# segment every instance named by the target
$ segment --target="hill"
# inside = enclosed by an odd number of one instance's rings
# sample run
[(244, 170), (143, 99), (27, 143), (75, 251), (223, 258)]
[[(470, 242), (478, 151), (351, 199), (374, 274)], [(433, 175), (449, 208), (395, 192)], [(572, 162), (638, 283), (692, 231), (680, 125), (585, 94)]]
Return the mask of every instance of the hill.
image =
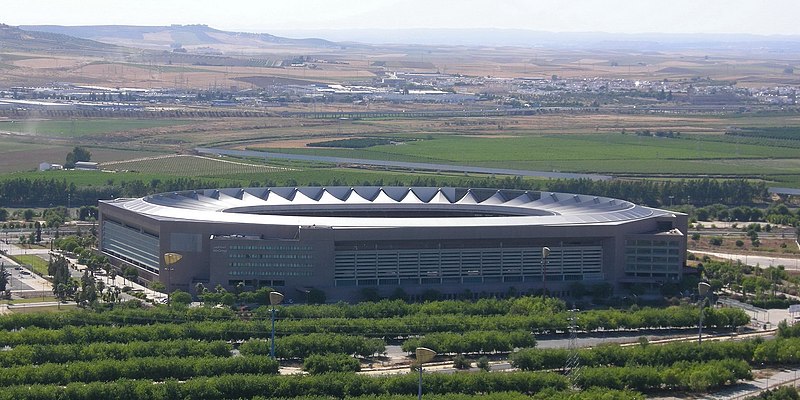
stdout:
[(75, 37), (60, 33), (31, 30), (25, 30), (0, 23), (0, 48), (5, 52), (13, 51), (36, 52), (42, 52), (52, 54), (70, 54), (106, 56), (114, 53), (125, 52), (125, 48), (110, 44), (82, 38)]
[(321, 39), (293, 39), (262, 33), (231, 32), (219, 30), (203, 25), (138, 26), (118, 25), (88, 26), (29, 25), (21, 28), (72, 36), (76, 37), (110, 44), (153, 49), (172, 49), (179, 48), (198, 49), (207, 48), (211, 49), (240, 48), (273, 49), (277, 46), (284, 47), (307, 47), (320, 48), (339, 47), (336, 43)]

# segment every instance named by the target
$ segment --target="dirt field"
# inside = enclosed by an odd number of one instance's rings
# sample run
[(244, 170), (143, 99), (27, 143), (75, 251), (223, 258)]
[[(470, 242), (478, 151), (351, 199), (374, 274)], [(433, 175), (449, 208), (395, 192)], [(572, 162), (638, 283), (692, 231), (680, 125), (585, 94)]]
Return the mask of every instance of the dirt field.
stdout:
[[(268, 83), (270, 78), (298, 79), (302, 81), (338, 83), (372, 78), (383, 70), (372, 63), (381, 62), (398, 70), (512, 78), (519, 77), (549, 77), (553, 75), (572, 78), (586, 78), (601, 77), (651, 81), (690, 79), (699, 77), (738, 82), (738, 86), (753, 87), (800, 83), (800, 77), (784, 72), (786, 65), (800, 65), (800, 54), (785, 52), (778, 56), (760, 49), (742, 50), (672, 50), (657, 52), (631, 52), (597, 49), (592, 50), (509, 47), (481, 47), (445, 46), (429, 47), (386, 45), (369, 48), (359, 47), (324, 48), (280, 46), (256, 47), (242, 40), (236, 43), (219, 43), (218, 50), (236, 55), (276, 61), (301, 55), (316, 59), (337, 61), (315, 63), (315, 68), (295, 67), (256, 67), (192, 65), (165, 61), (161, 64), (143, 60), (127, 63), (100, 59), (95, 57), (34, 55), (11, 62), (17, 68), (0, 77), (0, 82), (43, 82), (56, 80), (114, 86), (141, 87), (183, 87), (206, 89), (210, 87), (257, 86)], [(155, 43), (169, 44), (168, 37), (154, 32), (149, 38)]]

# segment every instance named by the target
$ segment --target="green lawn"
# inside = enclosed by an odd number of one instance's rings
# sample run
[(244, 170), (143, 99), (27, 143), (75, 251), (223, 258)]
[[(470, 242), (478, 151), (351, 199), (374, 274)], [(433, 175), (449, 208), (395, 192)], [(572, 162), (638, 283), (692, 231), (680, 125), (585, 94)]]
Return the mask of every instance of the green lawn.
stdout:
[(271, 149), (269, 151), (369, 159), (470, 165), (488, 167), (570, 172), (583, 172), (629, 174), (663, 174), (702, 175), (706, 174), (760, 176), (784, 175), (800, 177), (800, 170), (797, 166), (798, 148), (780, 147), (766, 140), (763, 144), (748, 144), (711, 137), (707, 140), (697, 135), (678, 138), (641, 137), (631, 134), (617, 134), (531, 136), (504, 138), (486, 138), (443, 136), (396, 145), (385, 145), (362, 149), (331, 149), (309, 148)]
[(8, 310), (14, 313), (44, 313), (61, 312), (73, 310), (78, 307), (74, 304), (60, 304), (62, 305), (44, 306), (34, 306), (28, 307), (19, 305), (15, 307)]
[(40, 120), (4, 121), (0, 122), (0, 131), (4, 131), (34, 135), (41, 135), (65, 137), (76, 137), (124, 131), (135, 129), (181, 125), (199, 122), (197, 121), (157, 119), (76, 119), (74, 120)]
[(29, 265), (33, 271), (41, 276), (48, 275), (48, 262), (40, 257), (36, 255), (16, 255), (12, 257), (18, 262), (22, 264)]
[[(61, 146), (59, 146), (44, 144), (40, 144), (25, 142), (18, 141), (13, 139), (0, 137), (0, 154), (7, 153), (33, 151), (44, 149), (53, 148), (57, 148)], [(2, 131), (5, 125), (2, 123), (0, 123), (0, 131)]]
[(0, 304), (9, 304), (13, 305), (18, 304), (25, 304), (45, 302), (52, 302), (57, 300), (54, 296), (43, 296), (45, 297), (25, 298), (21, 299), (5, 300), (0, 300)]

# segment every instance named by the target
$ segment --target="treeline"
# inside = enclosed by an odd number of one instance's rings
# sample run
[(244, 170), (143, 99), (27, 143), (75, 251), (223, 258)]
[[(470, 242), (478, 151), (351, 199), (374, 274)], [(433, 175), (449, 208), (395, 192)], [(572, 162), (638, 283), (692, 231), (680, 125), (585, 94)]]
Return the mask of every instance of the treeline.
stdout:
[(406, 352), (411, 352), (418, 347), (430, 348), (440, 354), (453, 353), (478, 353), (501, 352), (509, 352), (517, 348), (536, 346), (536, 341), (532, 333), (527, 331), (474, 331), (461, 334), (445, 332), (426, 335), (424, 337), (407, 339), (402, 344), (401, 349)]
[(763, 392), (756, 396), (748, 397), (747, 400), (800, 400), (800, 394), (795, 387), (789, 386), (783, 386), (781, 387)]
[(519, 177), (471, 179), (438, 179), (434, 177), (418, 177), (411, 179), (382, 180), (358, 182), (344, 181), (333, 179), (323, 182), (299, 182), (294, 179), (254, 181), (246, 182), (225, 179), (207, 180), (183, 177), (179, 178), (123, 181), (116, 184), (78, 186), (65, 180), (38, 178), (16, 178), (0, 181), (0, 207), (28, 207), (79, 206), (96, 205), (98, 200), (122, 197), (141, 197), (149, 194), (231, 186), (246, 186), (257, 187), (306, 185), (311, 186), (363, 185), (368, 186), (427, 186), (434, 187), (449, 186), (515, 189), (589, 194), (617, 198), (651, 206), (663, 206), (684, 204), (705, 205), (720, 203), (728, 205), (746, 205), (758, 200), (767, 198), (767, 185), (761, 181), (700, 179), (696, 180), (664, 181), (638, 180), (634, 181), (577, 179), (573, 180), (530, 180)]
[[(682, 362), (705, 362), (732, 359), (742, 360), (754, 365), (765, 365), (776, 366), (797, 364), (800, 360), (800, 338), (780, 338), (766, 341), (760, 339), (737, 341), (706, 342), (701, 345), (695, 342), (684, 342), (659, 345), (621, 346), (617, 344), (607, 344), (579, 350), (578, 355), (581, 366), (598, 367), (635, 365), (642, 366), (667, 366)], [(513, 366), (522, 370), (532, 371), (564, 368), (570, 355), (568, 349), (543, 349), (529, 348), (513, 353), (510, 359)]]
[(184, 380), (189, 378), (201, 376), (216, 376), (226, 374), (278, 374), (278, 362), (267, 356), (249, 356), (246, 357), (157, 357), (134, 358), (125, 360), (96, 360), (61, 364), (55, 363), (7, 367), (0, 369), (0, 386), (35, 384), (54, 384), (65, 385), (72, 382), (107, 382), (123, 379), (151, 379), (155, 380), (170, 379)]
[[(396, 300), (386, 300), (348, 305), (344, 304), (278, 307), (276, 329), (280, 334), (321, 333), (336, 333), (379, 336), (396, 335), (416, 335), (435, 332), (466, 332), (478, 330), (501, 331), (524, 330), (541, 333), (567, 330), (571, 313), (565, 311), (564, 301), (558, 299), (526, 296), (512, 299), (483, 299), (473, 302), (451, 300), (411, 304)], [(270, 330), (266, 325), (270, 319), (270, 308), (261, 307), (252, 312), (251, 320), (243, 321), (231, 310), (208, 307), (176, 309), (163, 307), (150, 310), (118, 308), (100, 313), (84, 310), (61, 313), (12, 314), (0, 317), (0, 343), (17, 337), (30, 336), (21, 328), (43, 328), (42, 340), (57, 331), (48, 331), (68, 327), (67, 336), (76, 339), (82, 335), (112, 335), (109, 330), (130, 330), (130, 341), (138, 340), (133, 336), (149, 334), (136, 332), (136, 325), (150, 325), (156, 336), (140, 340), (175, 337), (220, 339), (227, 329), (227, 339), (246, 339)], [(579, 312), (578, 328), (584, 331), (624, 329), (657, 329), (695, 326), (699, 317), (699, 309), (691, 306), (673, 306), (665, 308), (634, 307), (628, 310), (604, 309)], [(733, 308), (710, 308), (705, 311), (705, 326), (719, 328), (732, 328), (750, 323), (745, 311)], [(114, 327), (108, 325), (128, 325)]]
[[(558, 313), (534, 313), (522, 315), (488, 315), (484, 316), (449, 314), (437, 315), (418, 314), (400, 317), (372, 319), (366, 318), (330, 318), (283, 320), (278, 324), (279, 330), (288, 333), (336, 333), (363, 334), (367, 332), (377, 336), (403, 336), (423, 334), (435, 332), (465, 332), (479, 330), (526, 330), (537, 333), (550, 333), (567, 330), (570, 325), (570, 312)], [(586, 331), (593, 331), (601, 328), (614, 330), (621, 329), (626, 330), (676, 328), (696, 326), (700, 311), (696, 307), (682, 306), (673, 306), (664, 309), (646, 308), (635, 310), (593, 310), (581, 312), (577, 322), (579, 330)], [(742, 310), (731, 308), (708, 308), (705, 312), (704, 324), (709, 327), (728, 329), (746, 325), (750, 320), (749, 316)], [(257, 315), (267, 313), (256, 310)]]
[(407, 139), (373, 138), (347, 138), (349, 139), (344, 139), (307, 143), (306, 146), (309, 147), (343, 148), (358, 149), (390, 144), (394, 141), (406, 141)]
[(682, 361), (666, 367), (644, 366), (635, 365), (620, 367), (587, 368), (582, 370), (575, 379), (575, 384), (580, 388), (599, 387), (614, 389), (629, 389), (643, 392), (666, 391), (686, 391), (698, 393), (707, 391), (727, 385), (733, 384), (743, 379), (752, 379), (752, 374), (747, 363), (741, 360), (727, 359), (702, 363)]
[(690, 217), (700, 221), (714, 221), (712, 220), (739, 222), (767, 222), (771, 224), (790, 225), (796, 225), (800, 217), (797, 213), (793, 213), (786, 205), (782, 204), (773, 205), (765, 210), (759, 208), (744, 206), (731, 207), (721, 204), (713, 204), (705, 207), (700, 207), (692, 209), (682, 210), (688, 213)]
[[(754, 355), (759, 346), (769, 342), (759, 343), (751, 340), (743, 341), (708, 342), (700, 345), (695, 342), (682, 342), (659, 345), (629, 346), (624, 347), (617, 344), (604, 344), (591, 348), (579, 349), (578, 354), (581, 366), (589, 367), (637, 365), (658, 366), (667, 366), (683, 361), (696, 361), (701, 362), (728, 359), (738, 359), (750, 361), (754, 361)], [(529, 348), (513, 353), (510, 359), (513, 366), (520, 369), (531, 371), (564, 368), (571, 352), (567, 349), (545, 349)]]
[[(65, 386), (49, 385), (19, 385), (4, 387), (0, 394), (0, 399), (26, 400), (103, 399), (109, 400), (120, 399), (250, 399), (256, 397), (270, 399), (288, 399), (306, 396), (321, 396), (339, 398), (360, 396), (416, 395), (418, 374), (376, 377), (347, 373), (326, 374), (305, 376), (292, 375), (284, 376), (242, 374), (192, 378), (183, 382), (168, 379), (156, 385), (152, 380), (121, 380), (113, 382), (71, 383)], [(568, 379), (556, 373), (529, 372), (517, 372), (500, 374), (426, 374), (424, 378), (425, 395), (459, 393), (473, 395), (491, 393), (510, 392), (534, 394), (544, 390), (567, 391)]]
[[(440, 332), (507, 331), (523, 330), (536, 333), (564, 332), (570, 327), (569, 312), (520, 315), (498, 315), (476, 316), (452, 314), (438, 315), (418, 314), (400, 317), (376, 318), (344, 318), (280, 319), (276, 324), (276, 331), (284, 337), (291, 334), (335, 333), (376, 337), (389, 336), (410, 336)], [(116, 326), (107, 324), (76, 326), (67, 325), (51, 329), (29, 326), (25, 329), (0, 331), (0, 346), (7, 345), (60, 343), (123, 342), (150, 340), (186, 339), (211, 340), (245, 340), (251, 338), (265, 338), (270, 331), (269, 318), (258, 318), (254, 320), (213, 320), (178, 323), (154, 323), (145, 318), (125, 321), (134, 325)], [(684, 306), (674, 306), (663, 309), (646, 308), (632, 311), (610, 310), (593, 310), (579, 313), (578, 328), (585, 331), (623, 329), (628, 330), (694, 327), (699, 317), (699, 311), (696, 307)], [(744, 311), (732, 308), (708, 308), (705, 312), (704, 325), (711, 328), (730, 329), (747, 324), (750, 320)]]
[[(171, 399), (181, 398), (194, 399), (272, 399), (313, 398), (317, 396), (324, 398), (356, 398), (367, 395), (369, 399), (396, 399), (415, 395), (418, 376), (414, 373), (396, 376), (368, 376), (349, 373), (330, 373), (305, 376), (280, 376), (243, 374), (193, 378), (182, 382), (166, 380), (157, 384), (147, 380), (122, 380), (113, 382), (71, 383), (65, 386), (49, 385), (18, 385), (6, 387), (0, 394), (0, 399), (30, 400), (71, 399), (119, 399), (124, 398)], [(752, 377), (747, 364), (741, 361), (725, 360), (706, 363), (681, 363), (665, 368), (640, 368), (634, 367), (586, 369), (576, 378), (576, 384), (586, 392), (569, 391), (570, 384), (567, 378), (559, 374), (542, 372), (426, 374), (424, 378), (425, 398), (461, 399), (457, 394), (489, 396), (484, 398), (518, 398), (517, 395), (527, 395), (537, 399), (642, 399), (636, 392), (607, 389), (615, 387), (623, 388), (635, 386), (649, 392), (674, 389), (698, 392)]]
[(208, 356), (223, 357), (230, 356), (234, 346), (226, 342), (218, 340), (205, 342), (191, 339), (182, 340), (140, 341), (121, 343), (99, 343), (29, 345), (19, 345), (0, 352), (0, 364), (6, 367), (18, 365), (35, 365), (49, 363), (66, 363), (80, 361), (89, 361), (110, 359), (119, 360), (143, 357), (197, 357)]
[(531, 296), (523, 296), (509, 299), (485, 298), (474, 300), (459, 300), (431, 301), (423, 303), (409, 303), (400, 299), (390, 300), (386, 299), (373, 302), (363, 302), (355, 304), (342, 303), (313, 305), (294, 305), (281, 310), (280, 315), (285, 318), (299, 319), (304, 318), (380, 318), (399, 317), (417, 314), (432, 315), (460, 314), (465, 315), (526, 315), (534, 313), (553, 313), (563, 311), (567, 308), (564, 301), (553, 297)]
[(206, 321), (225, 321), (238, 319), (236, 315), (231, 309), (209, 307), (189, 308), (170, 308), (166, 307), (148, 308), (138, 308), (123, 306), (101, 312), (96, 312), (89, 310), (75, 310), (59, 313), (14, 313), (3, 315), (0, 319), (0, 330), (15, 330), (34, 327), (49, 329), (57, 329), (68, 326), (117, 325), (144, 325), (158, 323), (174, 323)]
[[(276, 357), (286, 359), (292, 359), (305, 358), (313, 354), (335, 353), (340, 354), (357, 355), (363, 357), (368, 357), (385, 351), (385, 343), (383, 339), (356, 336), (332, 334), (311, 334), (307, 335), (293, 335), (276, 338)], [(246, 341), (239, 346), (239, 351), (244, 355), (270, 355), (270, 341), (254, 338)]]
[(115, 184), (78, 186), (74, 183), (68, 183), (66, 179), (26, 178), (15, 178), (0, 181), (0, 206), (7, 207), (43, 207), (66, 206), (72, 207), (97, 205), (98, 200), (125, 197), (141, 197), (149, 194), (165, 192), (217, 187), (220, 183), (227, 182), (235, 186), (239, 183), (235, 181), (215, 180), (206, 180), (183, 177), (163, 180), (155, 179), (148, 182), (139, 180), (125, 181)]
[(793, 140), (800, 140), (800, 130), (794, 127), (760, 127), (758, 128), (739, 128), (726, 130), (725, 135), (761, 138)]
[[(577, 391), (570, 390), (560, 391), (545, 389), (533, 395), (511, 392), (501, 392), (474, 394), (433, 394), (425, 393), (423, 398), (433, 400), (599, 400), (641, 400), (645, 398), (642, 394), (625, 390), (614, 390), (599, 388), (592, 388), (587, 390)], [(370, 395), (366, 396), (347, 397), (348, 400), (417, 400), (417, 395)], [(293, 398), (295, 400), (331, 400), (331, 397), (323, 396), (302, 396)], [(257, 396), (251, 400), (267, 400), (267, 397)]]

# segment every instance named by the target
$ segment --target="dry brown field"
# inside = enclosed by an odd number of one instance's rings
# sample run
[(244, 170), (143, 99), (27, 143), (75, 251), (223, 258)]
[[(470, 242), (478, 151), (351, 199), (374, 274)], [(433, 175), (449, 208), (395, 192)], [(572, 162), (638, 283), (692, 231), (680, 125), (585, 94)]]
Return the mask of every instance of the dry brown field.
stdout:
[[(270, 79), (295, 79), (314, 82), (335, 83), (354, 81), (368, 81), (385, 68), (374, 64), (380, 62), (395, 70), (423, 72), (439, 72), (479, 77), (547, 77), (554, 76), (591, 79), (597, 77), (652, 81), (686, 79), (701, 77), (724, 81), (736, 81), (740, 87), (753, 87), (800, 83), (800, 74), (784, 73), (786, 67), (800, 64), (800, 54), (785, 52), (777, 54), (758, 49), (716, 50), (624, 51), (510, 47), (418, 46), (385, 45), (324, 48), (280, 46), (256, 48), (245, 42), (219, 44), (217, 49), (237, 57), (279, 60), (303, 55), (316, 60), (327, 60), (336, 62), (316, 62), (314, 69), (299, 67), (227, 67), (154, 62), (78, 56), (53, 56), (37, 54), (15, 54), (15, 59), (0, 77), (0, 83), (64, 81), (89, 84), (146, 88), (175, 86), (201, 89), (268, 84)], [(241, 79), (255, 81), (248, 84)]]

